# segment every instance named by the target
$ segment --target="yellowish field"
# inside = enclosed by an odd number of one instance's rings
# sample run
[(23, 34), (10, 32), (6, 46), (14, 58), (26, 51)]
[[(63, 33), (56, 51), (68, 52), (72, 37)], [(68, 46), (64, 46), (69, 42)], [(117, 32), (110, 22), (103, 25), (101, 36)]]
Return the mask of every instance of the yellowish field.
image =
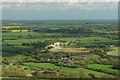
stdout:
[(20, 30), (10, 30), (10, 32), (20, 32)]
[[(30, 32), (27, 30), (21, 30), (23, 31), (19, 30), (10, 30), (10, 32)], [(30, 29), (30, 31), (31, 31), (31, 30)]]
[(6, 29), (11, 28), (20, 28), (20, 26), (4, 26), (1, 28), (8, 28)]
[(89, 49), (85, 48), (54, 48), (49, 50), (52, 52), (89, 52)]

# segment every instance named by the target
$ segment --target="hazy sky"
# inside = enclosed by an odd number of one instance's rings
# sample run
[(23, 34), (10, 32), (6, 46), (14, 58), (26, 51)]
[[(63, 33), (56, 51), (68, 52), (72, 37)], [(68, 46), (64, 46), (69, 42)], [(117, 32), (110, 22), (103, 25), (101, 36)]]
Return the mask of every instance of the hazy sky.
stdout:
[(84, 19), (88, 20), (99, 19), (117, 19), (118, 17), (118, 3), (116, 2), (6, 2), (2, 3), (2, 19), (17, 20), (80, 20)]

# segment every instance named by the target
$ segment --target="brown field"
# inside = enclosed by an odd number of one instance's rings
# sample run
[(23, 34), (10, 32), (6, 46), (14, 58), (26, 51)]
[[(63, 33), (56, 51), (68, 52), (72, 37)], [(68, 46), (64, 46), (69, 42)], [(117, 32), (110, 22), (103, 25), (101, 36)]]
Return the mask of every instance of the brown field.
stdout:
[(49, 51), (53, 52), (89, 52), (89, 49), (87, 48), (54, 48)]

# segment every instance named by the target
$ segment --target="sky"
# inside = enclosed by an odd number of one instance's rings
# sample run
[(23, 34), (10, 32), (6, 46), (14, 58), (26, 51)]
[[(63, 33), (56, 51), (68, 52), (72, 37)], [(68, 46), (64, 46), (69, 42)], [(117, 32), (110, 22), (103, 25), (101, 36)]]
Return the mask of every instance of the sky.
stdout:
[(29, 2), (21, 1), (11, 2), (5, 1), (7, 2), (2, 2), (2, 19), (5, 20), (105, 20), (118, 19), (118, 3), (116, 2), (82, 2), (74, 1), (58, 2)]

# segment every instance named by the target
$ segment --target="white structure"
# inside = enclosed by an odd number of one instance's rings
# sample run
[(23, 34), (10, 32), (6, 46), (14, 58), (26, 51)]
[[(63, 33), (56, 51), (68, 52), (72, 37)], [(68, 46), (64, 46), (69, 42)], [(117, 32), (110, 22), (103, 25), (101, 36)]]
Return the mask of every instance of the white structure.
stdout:
[(60, 46), (64, 44), (61, 42), (57, 42), (53, 44), (47, 46), (46, 48), (51, 47), (53, 47), (55, 49), (60, 49)]

